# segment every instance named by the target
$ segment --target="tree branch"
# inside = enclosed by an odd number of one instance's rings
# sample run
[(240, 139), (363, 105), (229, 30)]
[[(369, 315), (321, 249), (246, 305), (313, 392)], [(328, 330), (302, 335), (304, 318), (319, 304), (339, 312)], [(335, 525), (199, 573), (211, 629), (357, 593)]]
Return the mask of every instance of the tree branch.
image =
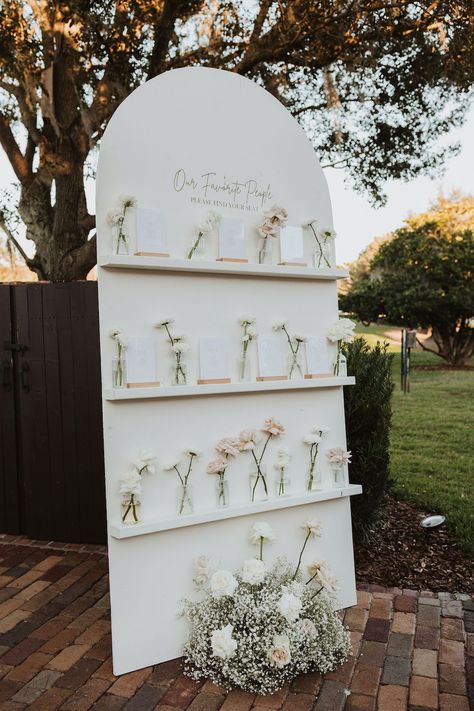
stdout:
[(0, 212), (0, 228), (5, 234), (7, 238), (7, 241), (12, 243), (15, 247), (25, 262), (25, 264), (29, 266), (29, 259), (25, 252), (17, 240), (15, 236), (6, 223), (4, 219), (2, 214)]
[(0, 142), (5, 152), (16, 175), (22, 184), (26, 184), (31, 179), (31, 173), (28, 167), (28, 165), (14, 137), (9, 124), (4, 115), (0, 113)]
[(173, 34), (176, 20), (182, 9), (183, 4), (182, 0), (165, 0), (160, 18), (154, 30), (154, 43), (150, 58), (149, 66), (147, 76), (147, 81), (161, 73), (166, 56), (170, 40)]
[(421, 347), (424, 351), (432, 353), (442, 358), (442, 359), (446, 359), (445, 358), (439, 351), (426, 347), (421, 340), (417, 337), (416, 336), (416, 341)]

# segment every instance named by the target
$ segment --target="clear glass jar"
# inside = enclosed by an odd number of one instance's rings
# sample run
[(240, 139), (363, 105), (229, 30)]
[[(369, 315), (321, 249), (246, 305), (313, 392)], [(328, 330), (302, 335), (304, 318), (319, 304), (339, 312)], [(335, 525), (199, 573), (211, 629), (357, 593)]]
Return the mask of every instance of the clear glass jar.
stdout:
[(267, 478), (266, 467), (261, 464), (258, 471), (256, 464), (251, 465), (249, 476), (250, 494), (250, 499), (252, 502), (259, 501), (264, 501), (269, 498), (268, 483)]
[(115, 356), (112, 361), (112, 378), (113, 388), (124, 388), (126, 385), (126, 368), (125, 359), (122, 357)]
[(129, 237), (124, 231), (123, 226), (118, 225), (114, 225), (112, 229), (112, 253), (118, 255), (128, 255), (130, 250), (129, 249)]
[(194, 235), (192, 239), (189, 244), (188, 249), (186, 254), (186, 258), (190, 260), (204, 260), (206, 256), (206, 235), (199, 233), (198, 235)]
[(258, 264), (273, 264), (273, 236), (261, 237), (258, 244)]
[(314, 267), (320, 269), (327, 269), (332, 267), (331, 241), (328, 239), (320, 238), (320, 242), (321, 248), (318, 244), (313, 254), (313, 259)]
[(251, 372), (250, 361), (248, 353), (244, 356), (241, 356), (238, 361), (238, 376), (239, 382), (249, 382), (251, 379)]
[(338, 377), (347, 377), (347, 362), (346, 358), (342, 352), (338, 352), (337, 358), (334, 365), (334, 375)]
[(288, 356), (287, 363), (287, 372), (289, 380), (298, 380), (304, 377), (302, 362), (302, 355), (299, 349), (297, 353), (293, 353)]
[(344, 465), (341, 463), (331, 462), (331, 467), (333, 482), (333, 486), (343, 486), (345, 477), (344, 474)]
[(178, 515), (185, 515), (193, 513), (193, 506), (192, 489), (190, 484), (186, 484), (184, 485), (180, 483), (178, 487), (177, 505), (177, 509)]
[(175, 363), (170, 370), (170, 381), (172, 385), (187, 385), (187, 367), (183, 360), (182, 355), (179, 359), (175, 359)]
[(218, 474), (216, 480), (216, 499), (218, 508), (225, 508), (229, 506), (229, 487), (227, 479), (225, 478), (225, 474), (222, 475)]
[(124, 524), (131, 525), (138, 523), (141, 520), (140, 515), (140, 509), (141, 503), (135, 494), (129, 495), (131, 496), (126, 496), (122, 501), (121, 505), (122, 517), (122, 521)]
[(285, 497), (290, 495), (291, 491), (291, 480), (285, 469), (281, 468), (282, 469), (277, 469), (277, 475), (275, 479), (275, 492), (277, 497)]
[(310, 465), (308, 470), (308, 474), (307, 478), (306, 487), (307, 492), (311, 492), (316, 490), (320, 490), (322, 485), (322, 478), (320, 469), (315, 462), (314, 465)]

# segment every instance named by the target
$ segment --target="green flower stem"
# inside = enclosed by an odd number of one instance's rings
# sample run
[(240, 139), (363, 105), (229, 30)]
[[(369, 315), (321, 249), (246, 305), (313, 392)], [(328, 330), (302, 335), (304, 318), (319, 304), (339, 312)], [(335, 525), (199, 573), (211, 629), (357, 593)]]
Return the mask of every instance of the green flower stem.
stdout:
[(341, 351), (342, 341), (337, 341), (337, 347), (336, 360), (334, 364), (334, 368), (333, 372), (335, 376), (339, 376), (339, 358)]
[(260, 560), (263, 561), (263, 548), (264, 538), (262, 537), (260, 537)]
[(198, 236), (196, 240), (191, 248), (188, 253), (187, 258), (188, 259), (192, 259), (193, 256), (200, 243), (200, 242), (204, 235), (204, 232), (200, 231), (199, 230)]
[(308, 531), (307, 535), (305, 539), (304, 543), (300, 552), (298, 561), (296, 569), (294, 574), (291, 580), (295, 580), (301, 566), (302, 558), (303, 554), (309, 539), (311, 535), (311, 531)]
[(267, 244), (268, 235), (264, 235), (262, 239), (263, 239), (263, 243), (261, 249), (259, 250), (258, 257), (258, 262), (259, 264), (263, 264), (265, 259), (266, 254)]
[(316, 460), (318, 452), (318, 446), (320, 446), (316, 443), (311, 445), (310, 452), (310, 470), (308, 483), (307, 490), (311, 492), (314, 478), (314, 471), (316, 463)]
[(225, 486), (224, 487), (225, 480), (225, 470), (220, 471), (222, 472), (218, 472), (219, 481), (218, 484), (218, 504), (226, 507)]
[(313, 226), (311, 222), (309, 225), (312, 231), (319, 248), (319, 253), (318, 268), (320, 267), (321, 263), (321, 259), (325, 259), (324, 260), (329, 268), (331, 268), (331, 265), (328, 260), (324, 254), (323, 249), (323, 247), (320, 242), (316, 232)]
[(278, 490), (278, 495), (281, 496), (285, 494), (284, 470), (283, 466), (280, 469), (280, 476)]
[(131, 494), (127, 509), (126, 510), (122, 517), (122, 522), (125, 522), (127, 516), (130, 511), (131, 510), (132, 510), (132, 514), (135, 522), (136, 524), (138, 522), (138, 518), (136, 512), (136, 504), (134, 500), (134, 494)]

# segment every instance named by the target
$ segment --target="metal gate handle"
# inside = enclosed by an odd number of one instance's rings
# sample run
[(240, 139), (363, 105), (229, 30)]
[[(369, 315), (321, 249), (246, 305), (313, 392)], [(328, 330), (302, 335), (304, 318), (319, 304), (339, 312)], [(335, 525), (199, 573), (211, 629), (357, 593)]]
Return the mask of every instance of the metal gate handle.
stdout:
[(29, 376), (30, 376), (31, 369), (27, 361), (23, 361), (20, 370), (20, 380), (22, 388), (26, 392), (30, 392), (30, 380)]
[(12, 371), (11, 364), (9, 360), (4, 360), (0, 366), (0, 372), (2, 384), (3, 388), (7, 391), (11, 391), (12, 387)]

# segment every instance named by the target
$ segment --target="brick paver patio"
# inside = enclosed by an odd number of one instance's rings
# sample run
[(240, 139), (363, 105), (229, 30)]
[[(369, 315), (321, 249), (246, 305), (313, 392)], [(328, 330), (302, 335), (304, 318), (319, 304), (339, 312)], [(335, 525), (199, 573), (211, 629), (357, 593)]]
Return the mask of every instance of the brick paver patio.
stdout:
[(179, 710), (198, 711), (269, 711), (279, 709), (286, 711), (468, 711), (474, 709), (474, 601), (467, 596), (384, 588), (377, 586), (360, 586), (357, 606), (346, 611), (344, 619), (352, 635), (353, 655), (341, 669), (322, 678), (317, 673), (301, 677), (276, 695), (260, 698), (237, 690), (227, 695), (210, 683), (198, 684), (181, 675), (179, 659), (119, 677), (112, 675), (106, 550), (99, 546), (49, 545), (4, 536), (0, 546), (0, 707), (5, 711), (20, 711), (26, 708), (36, 711), (117, 711)]

